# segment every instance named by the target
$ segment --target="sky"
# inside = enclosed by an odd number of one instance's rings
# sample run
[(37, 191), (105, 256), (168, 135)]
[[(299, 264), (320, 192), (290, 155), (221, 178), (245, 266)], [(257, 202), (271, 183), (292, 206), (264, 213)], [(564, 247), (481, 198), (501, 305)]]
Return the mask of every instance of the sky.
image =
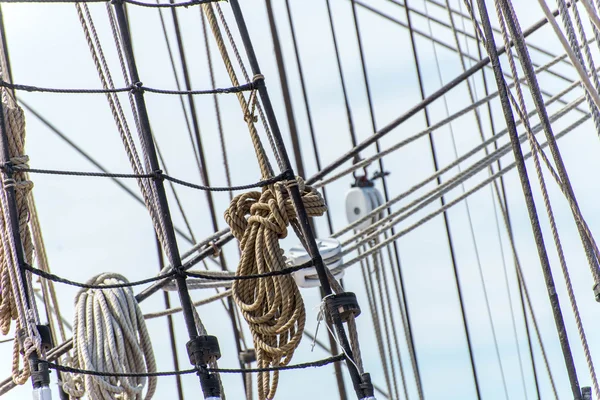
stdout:
[[(485, 188), (450, 210), (448, 214), (483, 399), (534, 399), (535, 392), (512, 257), (503, 227), (498, 235), (491, 189)], [(33, 174), (34, 191), (52, 272), (80, 282), (104, 271), (119, 272), (132, 281), (152, 276), (158, 269), (154, 235), (147, 211), (109, 180)], [(475, 399), (474, 390), (443, 221), (440, 215), (397, 241), (426, 399)], [(73, 4), (2, 4), (15, 83), (47, 87), (96, 88), (100, 85)], [(322, 164), (327, 165), (352, 147), (324, 1), (290, 1)], [(378, 130), (421, 101), (408, 31), (358, 6), (358, 13)], [(130, 166), (103, 95), (73, 95), (18, 92), (19, 96), (112, 172), (130, 172)], [(570, 392), (540, 266), (517, 173), (513, 170), (506, 175), (508, 201), (519, 255), (560, 398), (567, 398)], [(201, 182), (178, 97), (146, 93), (152, 128), (171, 175), (192, 182)], [(596, 202), (600, 187), (592, 172), (600, 168), (599, 141), (590, 121), (560, 140), (560, 148), (580, 206), (593, 233), (600, 229)], [(592, 355), (598, 354), (600, 342), (593, 330), (597, 314), (590, 274), (569, 207), (547, 173), (548, 185)], [(331, 0), (334, 20), (356, 133), (360, 141), (373, 134), (349, 0)], [(176, 88), (157, 10), (129, 7), (135, 54), (143, 84), (158, 88)], [(288, 149), (292, 154), (289, 133), (264, 2), (243, 2), (242, 8)], [(234, 185), (255, 182), (261, 177), (235, 96), (221, 95), (226, 146)], [(31, 167), (91, 171), (95, 168), (27, 112), (27, 149)], [(293, 104), (307, 176), (317, 172), (284, 2), (273, 2), (289, 80)], [(391, 196), (397, 195), (434, 173), (428, 139), (422, 138), (384, 158)], [(529, 160), (528, 169), (582, 387), (591, 385), (558, 263), (533, 166)], [(367, 297), (358, 264), (345, 271), (345, 288), (356, 293), (364, 313), (357, 319), (365, 367), (377, 385), (385, 388)], [(277, 399), (333, 398), (337, 396), (333, 367), (282, 373)], [(194, 89), (211, 87), (198, 9), (192, 7), (178, 10)], [(463, 71), (457, 55), (418, 36), (416, 45), (427, 95), (439, 89), (438, 66), (445, 84)], [(226, 185), (212, 96), (195, 96), (211, 185)], [(460, 156), (481, 142), (472, 113), (433, 133), (441, 167), (455, 160), (454, 143)], [(236, 368), (238, 364), (229, 319), (219, 302), (197, 309), (209, 333), (218, 336), (222, 348), (221, 368)], [(205, 193), (180, 187), (179, 194), (198, 241), (213, 233)], [(124, 86), (103, 3), (89, 5), (117, 86)], [(346, 225), (344, 197), (353, 181), (348, 176), (328, 186), (329, 213), (337, 230)], [(173, 369), (164, 319), (147, 321), (160, 371)], [(380, 142), (383, 149), (426, 128), (422, 112), (396, 128)], [(301, 289), (307, 312), (307, 331), (315, 332), (320, 297), (317, 289)], [(523, 29), (543, 18), (537, 2), (513, 2)], [(479, 255), (508, 392), (504, 391), (475, 250)], [(75, 288), (58, 284), (57, 288), (64, 318), (72, 322)], [(553, 398), (536, 339), (532, 339), (542, 398)], [(294, 356), (294, 364), (328, 356), (305, 338)], [(470, 104), (464, 83), (445, 96), (451, 114)], [(529, 40), (556, 54), (562, 50), (548, 25)], [(385, 0), (370, 0), (365, 3), (406, 23), (405, 9)], [(403, 332), (399, 332), (402, 361), (411, 399), (417, 397)], [(184, 345), (188, 338), (181, 315), (174, 316), (180, 364), (187, 365)], [(228, 399), (244, 398), (241, 378), (227, 375), (223, 379)], [(421, 0), (411, 0), (410, 6), (448, 22), (447, 12)], [(568, 84), (546, 73), (539, 78), (542, 89), (554, 94)], [(175, 382), (173, 378), (160, 378), (156, 398), (174, 398)], [(231, 86), (211, 40), (218, 88)], [(185, 398), (198, 398), (200, 390), (196, 376), (184, 376)], [(226, 192), (214, 194), (220, 229), (226, 226), (222, 215), (229, 202)], [(433, 122), (446, 118), (446, 104), (441, 98), (428, 108)], [(7, 343), (0, 350), (7, 362), (0, 363), (0, 376), (9, 376), (12, 350)], [(155, 296), (140, 304), (144, 313), (163, 309), (162, 296)], [(440, 206), (436, 202), (400, 224), (401, 230)], [(433, 24), (434, 37), (453, 45), (451, 31)], [(28, 383), (4, 396), (10, 400), (31, 396)], [(498, 99), (492, 102), (496, 130), (505, 128)], [(175, 225), (185, 226), (169, 191), (169, 199)], [(238, 259), (234, 242), (225, 249), (231, 268)], [(427, 20), (413, 14), (414, 27), (428, 33)], [(577, 76), (571, 67), (560, 65), (554, 69), (573, 79)], [(481, 172), (465, 184), (467, 191), (488, 175)], [(318, 236), (327, 236), (325, 217), (316, 222)], [(169, 10), (164, 13), (172, 44), (175, 38)], [(192, 293), (194, 300), (214, 294), (211, 290)], [(534, 63), (551, 59), (532, 50)], [(291, 236), (281, 243), (285, 250), (297, 243)], [(476, 248), (469, 227), (467, 204), (472, 218)], [(222, 5), (229, 22), (234, 26), (228, 3)], [(348, 375), (344, 376), (349, 397), (354, 399)], [(178, 245), (183, 252), (191, 246), (179, 237)], [(479, 98), (484, 93), (479, 76), (476, 84)], [(395, 207), (394, 211), (417, 197), (416, 193)], [(463, 192), (457, 187), (447, 198), (454, 199)], [(375, 154), (373, 145), (362, 154), (363, 158)], [(557, 131), (568, 125), (562, 120), (553, 125)], [(400, 317), (394, 304), (396, 327), (400, 330)], [(511, 153), (502, 159), (505, 166), (514, 160)], [(522, 359), (524, 380), (520, 374), (519, 353)], [(319, 338), (326, 342), (325, 330), (319, 330)], [(170, 295), (173, 306), (178, 304), (177, 295)], [(569, 101), (583, 94), (578, 88)], [(510, 301), (517, 312), (513, 321)], [(124, 183), (136, 191), (135, 182)], [(449, 2), (458, 9), (459, 0)], [(391, 279), (388, 263), (385, 276)], [(575, 113), (565, 118), (572, 123)], [(528, 111), (534, 110), (528, 97)]]

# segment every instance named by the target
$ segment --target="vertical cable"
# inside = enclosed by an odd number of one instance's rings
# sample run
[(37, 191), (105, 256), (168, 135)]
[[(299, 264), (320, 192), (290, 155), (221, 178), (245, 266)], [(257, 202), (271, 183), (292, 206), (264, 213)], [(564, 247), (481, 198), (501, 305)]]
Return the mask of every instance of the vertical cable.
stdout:
[[(266, 6), (277, 65), (288, 123), (298, 174), (303, 177), (306, 176), (297, 128), (294, 115), (292, 101), (280, 42), (271, 0), (266, 0)], [(333, 363), (339, 394), (341, 400), (346, 400), (347, 396), (342, 375), (341, 367), (341, 363)], [(332, 353), (337, 354), (337, 344), (332, 336), (329, 335), (330, 346)], [(311, 223), (316, 236), (316, 230), (313, 222), (311, 218)], [(327, 213), (328, 222), (330, 222), (330, 215)], [(326, 294), (321, 293), (323, 297)]]
[[(175, 332), (172, 315), (167, 315), (167, 323), (169, 334), (169, 338), (170, 342), (173, 361), (174, 370), (178, 371), (180, 369), (175, 337)], [(163, 253), (159, 239), (157, 235), (156, 242), (158, 255), (159, 267), (159, 271), (163, 270), (165, 266)], [(179, 400), (183, 400), (184, 398), (182, 384), (181, 375), (175, 375), (175, 377), (178, 395)], [(169, 296), (169, 292), (163, 290), (164, 303), (167, 310), (171, 308), (170, 300)]]
[[(392, 254), (388, 251), (389, 260), (391, 267), (396, 269), (399, 275), (399, 279), (400, 286), (396, 285), (396, 290), (400, 290), (403, 301), (399, 303), (399, 307), (403, 310), (407, 321), (403, 325), (406, 329), (406, 335), (408, 347), (419, 398), (422, 400), (424, 396), (422, 382), (414, 340), (414, 336), (412, 330), (412, 325), (404, 288), (404, 281), (399, 253), (398, 244), (394, 240), (392, 247), (394, 258), (392, 258)], [(371, 90), (368, 75), (363, 45), (359, 26), (355, 0), (351, 0), (354, 26), (360, 56), (362, 73), (367, 97), (371, 125), (374, 135), (377, 131), (377, 127)], [(387, 178), (384, 173), (383, 157), (378, 160), (380, 172), (382, 173), (382, 183), (385, 202), (389, 202), (389, 192), (387, 182)], [(375, 145), (377, 153), (381, 151), (379, 142), (376, 140)], [(392, 213), (391, 206), (386, 209), (388, 216)], [(393, 226), (390, 231), (392, 236), (396, 233)], [(394, 339), (397, 344), (397, 334), (394, 329)], [(388, 233), (384, 231), (384, 239), (387, 239)], [(397, 348), (397, 355), (400, 360), (400, 352)], [(400, 362), (400, 368), (402, 371), (402, 365)], [(395, 284), (397, 279), (394, 279)]]
[[(297, 185), (291, 185), (289, 189), (291, 199), (296, 210), (299, 224), (307, 244), (308, 250), (318, 274), (322, 289), (327, 296), (333, 294), (324, 265), (317, 246)], [(271, 130), (276, 148), (282, 162), (282, 170), (291, 171), (290, 175), (294, 174), (289, 159), (266, 87), (263, 78), (255, 81)], [(347, 365), (359, 400), (367, 396), (367, 390), (355, 365), (349, 361), (353, 359), (351, 347), (343, 325), (338, 315), (332, 315), (334, 328), (344, 352), (348, 356)], [(252, 71), (255, 76), (262, 76), (261, 72), (238, 1), (230, 0), (230, 4), (245, 48)]]
[[(457, 261), (452, 236), (449, 225), (449, 221), (447, 212), (443, 212), (443, 217), (452, 265), (459, 303), (463, 326), (465, 334), (472, 373), (475, 388), (478, 400), (481, 400), (481, 392), (474, 358), (472, 344), (466, 314), (464, 301), (460, 282)], [(412, 22), (410, 12), (408, 8), (408, 0), (405, 0), (405, 13), (410, 34), (411, 46), (419, 84), (419, 88), (422, 100), (427, 98), (424, 91), (423, 79), (416, 46), (415, 34), (412, 26)], [(428, 136), (435, 172), (439, 169), (434, 141), (431, 132)], [(427, 128), (431, 126), (428, 109), (425, 107), (423, 109)], [(440, 201), (442, 208), (445, 204), (445, 198), (441, 196)], [(441, 185), (441, 178), (437, 176), (437, 184)]]
[(484, 0), (477, 0), (480, 15), (485, 37), (484, 43), (492, 64), (510, 138), (530, 219), (531, 224), (538, 251), (542, 269), (545, 277), (548, 294), (567, 371), (569, 378), (573, 395), (575, 400), (581, 400), (581, 392), (564, 322), (555, 286), (536, 208), (517, 132), (516, 125), (503, 75), (494, 37), (486, 5)]
[[(164, 245), (171, 265), (177, 270), (183, 268), (176, 240), (163, 181), (156, 179), (152, 182), (156, 194), (157, 208), (163, 219), (165, 241)], [(144, 93), (138, 89), (133, 94), (138, 114), (141, 130), (142, 144), (151, 172), (159, 170), (159, 165), (150, 126), (149, 118), (144, 98)], [(113, 4), (119, 28), (121, 42), (127, 63), (131, 82), (135, 83), (140, 82), (133, 52), (131, 39), (122, 1), (114, 0)], [(177, 288), (190, 341), (199, 337), (193, 312), (193, 307), (186, 282), (186, 274), (178, 274), (176, 278)], [(211, 378), (210, 374), (201, 370), (198, 374), (202, 384)]]

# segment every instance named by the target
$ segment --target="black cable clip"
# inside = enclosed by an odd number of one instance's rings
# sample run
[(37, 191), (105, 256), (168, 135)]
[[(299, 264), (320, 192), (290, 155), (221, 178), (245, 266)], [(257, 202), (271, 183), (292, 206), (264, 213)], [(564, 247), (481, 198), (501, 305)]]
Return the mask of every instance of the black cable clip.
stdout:
[(47, 362), (42, 360), (38, 360), (33, 364), (33, 368), (31, 371), (31, 377), (32, 383), (34, 388), (38, 388), (46, 386), (49, 386), (50, 382), (50, 372), (49, 367)]
[(592, 391), (591, 387), (583, 387), (581, 388), (582, 396), (582, 400), (592, 400)]
[(200, 335), (186, 343), (186, 347), (191, 364), (195, 366), (207, 366), (210, 362), (218, 360), (221, 356), (220, 349), (217, 337), (209, 335)]
[(53, 348), (53, 342), (50, 327), (47, 323), (46, 325), (37, 325), (37, 329), (41, 339), (41, 344), (43, 351), (48, 351)]
[(359, 386), (361, 393), (361, 398), (365, 399), (366, 398), (374, 397), (374, 389), (373, 385), (371, 381), (371, 378), (369, 373), (363, 373), (361, 376), (361, 381), (359, 385)]
[(343, 292), (345, 293), (333, 294), (325, 298), (325, 303), (330, 317), (334, 317), (336, 314), (344, 322), (348, 322), (351, 318), (355, 318), (360, 315), (361, 312), (356, 295), (352, 292)]
[(219, 359), (221, 356), (218, 340), (215, 336), (207, 335), (199, 335), (186, 343), (187, 352), (191, 363), (198, 368), (197, 374), (199, 377), (201, 385), (205, 398), (216, 397), (220, 397), (220, 382), (217, 375), (209, 373), (206, 369), (206, 365)]
[(242, 363), (247, 364), (249, 364), (256, 361), (256, 353), (255, 349), (248, 349), (246, 350), (240, 351), (239, 355), (239, 359)]

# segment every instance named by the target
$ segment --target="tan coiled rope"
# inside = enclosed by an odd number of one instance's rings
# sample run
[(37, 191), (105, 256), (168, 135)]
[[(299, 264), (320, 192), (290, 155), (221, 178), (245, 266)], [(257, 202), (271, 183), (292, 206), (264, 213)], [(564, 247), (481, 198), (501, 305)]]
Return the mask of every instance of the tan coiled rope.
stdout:
[[(35, 342), (40, 342), (34, 337), (31, 326), (37, 324), (37, 315), (34, 302), (31, 309), (26, 309), (24, 302), (26, 288), (22, 286), (28, 283), (14, 280), (18, 273), (18, 268), (13, 254), (9, 245), (2, 245), (0, 249), (0, 330), (5, 336), (10, 330), (12, 320), (17, 320), (15, 340), (13, 354), (13, 381), (17, 384), (24, 384), (30, 376), (30, 366), (28, 362), (24, 363), (23, 370), (20, 371), (20, 357), (26, 358), (38, 349)], [(33, 186), (26, 172), (15, 170), (11, 180), (4, 180), (4, 187), (13, 187), (15, 191), (20, 239), (23, 247), (24, 261), (31, 264), (33, 255), (33, 245), (29, 223), (30, 217), (28, 197)], [(25, 137), (25, 120), (23, 110), (12, 101), (8, 101), (5, 94), (2, 104), (9, 150), (10, 161), (14, 167), (26, 167), (29, 160), (28, 156), (24, 155)], [(5, 221), (9, 221), (8, 208), (2, 206), (2, 225), (3, 237), (8, 238), (12, 233)], [(18, 302), (15, 296), (20, 296)], [(17, 339), (19, 335), (21, 340)]]
[[(290, 275), (282, 275), (250, 280), (236, 280), (232, 288), (234, 300), (248, 323), (253, 336), (259, 368), (274, 366), (287, 365), (300, 342), (303, 332), (306, 318), (304, 305), (299, 289)], [(241, 258), (236, 275), (240, 276), (278, 271), (285, 268), (285, 258), (278, 240), (287, 237), (287, 228), (290, 223), (295, 223), (296, 212), (288, 193), (288, 186), (279, 183), (264, 189), (262, 192), (251, 192), (239, 195), (232, 200), (225, 214), (225, 218), (231, 229), (233, 234), (240, 242)], [(303, 202), (309, 217), (321, 216), (327, 209), (320, 194), (310, 186), (305, 186), (301, 177), (291, 184), (299, 184)], [(259, 373), (258, 378), (258, 388), (259, 400), (270, 399), (274, 397), (278, 382), (278, 372), (272, 373)]]

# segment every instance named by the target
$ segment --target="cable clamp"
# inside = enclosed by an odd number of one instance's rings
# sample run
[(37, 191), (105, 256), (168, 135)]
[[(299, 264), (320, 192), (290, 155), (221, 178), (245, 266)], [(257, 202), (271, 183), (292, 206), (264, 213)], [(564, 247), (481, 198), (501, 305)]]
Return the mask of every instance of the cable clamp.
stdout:
[(361, 381), (359, 385), (360, 391), (361, 389), (361, 395), (363, 399), (374, 399), (374, 389), (373, 385), (371, 381), (371, 378), (369, 373), (363, 373), (361, 376)]
[(361, 312), (356, 295), (352, 292), (345, 292), (327, 296), (324, 300), (327, 311), (330, 318), (334, 319), (336, 315), (344, 322), (348, 322), (351, 318), (355, 318), (360, 315)]
[(220, 348), (217, 337), (209, 335), (199, 335), (186, 343), (186, 347), (191, 364), (197, 366), (205, 366), (211, 362), (218, 360), (221, 356)]
[(47, 324), (43, 325), (38, 325), (36, 326), (40, 337), (41, 339), (41, 349), (44, 351), (49, 351), (53, 346), (52, 336), (50, 326)]
[(50, 382), (50, 372), (49, 367), (47, 361), (43, 360), (37, 360), (33, 365), (31, 372), (31, 378), (34, 388), (38, 388), (46, 386), (49, 386)]

